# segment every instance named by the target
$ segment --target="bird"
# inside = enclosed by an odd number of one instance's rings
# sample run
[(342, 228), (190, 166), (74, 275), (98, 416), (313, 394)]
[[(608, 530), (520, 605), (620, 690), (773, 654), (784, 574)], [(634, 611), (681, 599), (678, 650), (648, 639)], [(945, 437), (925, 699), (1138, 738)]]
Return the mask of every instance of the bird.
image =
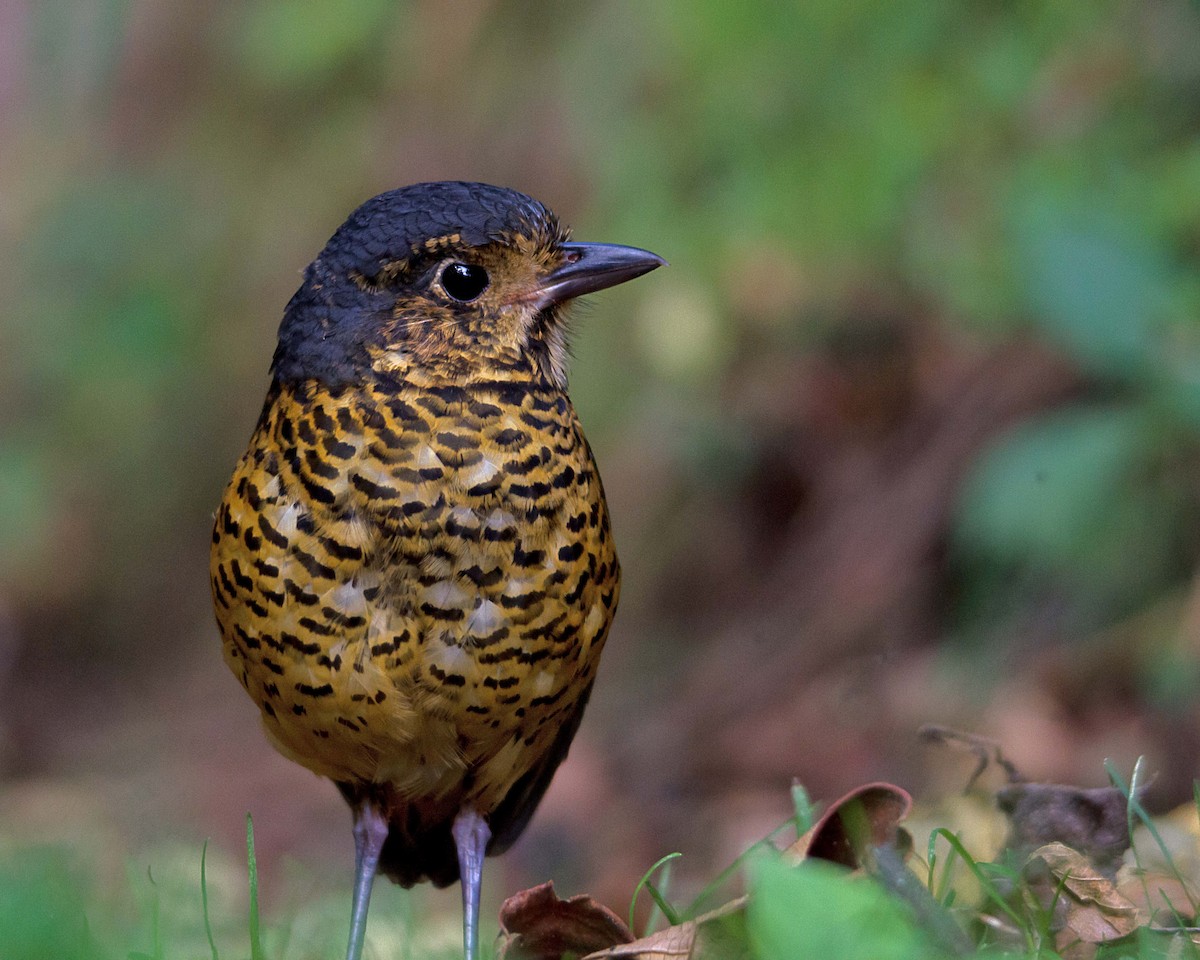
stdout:
[(215, 515), (210, 563), (212, 597), (225, 661), (259, 709), (267, 738), (280, 753), (334, 783), (352, 812), (355, 874), (347, 959), (361, 958), (372, 885), (379, 872), (405, 886), (462, 884), (464, 955), (473, 960), (477, 953), (482, 859), (506, 851), (526, 828), (580, 724), (619, 598), (620, 573), (601, 478), (567, 391), (568, 305), (577, 297), (634, 279), (666, 263), (648, 249), (577, 241), (547, 206), (516, 190), (476, 182), (417, 183), (380, 194), (355, 209), (309, 266), (282, 315), (264, 407)]

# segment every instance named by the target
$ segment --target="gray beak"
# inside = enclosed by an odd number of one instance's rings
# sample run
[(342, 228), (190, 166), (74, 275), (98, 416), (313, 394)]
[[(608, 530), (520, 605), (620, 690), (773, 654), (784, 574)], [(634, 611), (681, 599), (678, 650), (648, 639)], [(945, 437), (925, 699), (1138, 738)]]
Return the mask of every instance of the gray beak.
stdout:
[(628, 246), (610, 244), (572, 242), (561, 245), (566, 262), (543, 279), (534, 302), (540, 309), (628, 281), (666, 264), (660, 256), (646, 250)]

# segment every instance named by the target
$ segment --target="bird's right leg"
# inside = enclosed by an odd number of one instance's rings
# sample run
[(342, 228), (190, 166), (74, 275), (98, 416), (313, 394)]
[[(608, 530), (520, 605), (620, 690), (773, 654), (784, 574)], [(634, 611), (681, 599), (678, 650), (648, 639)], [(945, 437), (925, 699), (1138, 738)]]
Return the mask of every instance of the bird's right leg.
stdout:
[(373, 803), (363, 802), (354, 811), (354, 833), (356, 852), (355, 880), (351, 921), (346, 960), (361, 960), (364, 943), (367, 915), (371, 893), (381, 851), (388, 834), (388, 819)]
[(491, 832), (484, 818), (473, 808), (467, 807), (459, 812), (452, 825), (452, 834), (456, 847), (460, 870), (464, 916), (464, 948), (465, 960), (478, 960), (478, 928), (482, 867)]

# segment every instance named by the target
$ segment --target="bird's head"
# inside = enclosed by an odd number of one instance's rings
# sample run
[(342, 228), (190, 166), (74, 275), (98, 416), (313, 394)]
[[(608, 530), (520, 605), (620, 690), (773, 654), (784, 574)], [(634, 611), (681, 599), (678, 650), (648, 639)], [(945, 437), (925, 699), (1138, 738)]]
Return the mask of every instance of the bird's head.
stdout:
[(623, 246), (573, 242), (555, 216), (540, 203), (516, 191), (479, 183), (437, 182), (404, 187), (372, 198), (352, 213), (305, 272), (303, 284), (287, 305), (272, 369), (279, 380), (317, 380), (332, 386), (359, 382), (376, 375), (422, 384), (463, 383), (501, 379), (539, 379), (565, 387), (567, 350), (562, 308), (572, 298), (629, 280), (665, 263), (649, 251)]

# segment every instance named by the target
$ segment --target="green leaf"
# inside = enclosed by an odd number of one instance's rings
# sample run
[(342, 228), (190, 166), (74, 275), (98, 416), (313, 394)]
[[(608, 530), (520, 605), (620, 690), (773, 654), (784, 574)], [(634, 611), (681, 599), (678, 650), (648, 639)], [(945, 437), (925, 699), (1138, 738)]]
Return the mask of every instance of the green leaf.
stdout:
[(1166, 253), (1142, 230), (1105, 209), (1101, 203), (1073, 203), (1035, 193), (1016, 204), (1017, 253), (1028, 305), (1043, 327), (1089, 369), (1102, 374), (1123, 377), (1137, 376), (1153, 365), (1157, 341), (1169, 306), (1174, 279)]
[(1154, 504), (1138, 491), (1142, 469), (1154, 450), (1154, 434), (1145, 417), (1135, 410), (1095, 407), (1064, 410), (1024, 425), (1004, 437), (983, 456), (965, 484), (959, 515), (958, 538), (968, 550), (989, 556), (1001, 562), (1017, 562), (1048, 570), (1077, 562), (1095, 570), (1102, 559), (1093, 551), (1111, 542), (1113, 533), (1132, 534), (1138, 543), (1137, 530), (1150, 520)]
[(858, 960), (867, 956), (875, 960), (914, 960), (935, 955), (935, 950), (915, 924), (904, 907), (889, 897), (875, 882), (830, 865), (810, 861), (795, 868), (775, 857), (761, 859), (753, 871), (753, 886), (749, 907), (749, 927), (756, 957), (766, 960), (793, 960), (802, 956), (829, 960)]

